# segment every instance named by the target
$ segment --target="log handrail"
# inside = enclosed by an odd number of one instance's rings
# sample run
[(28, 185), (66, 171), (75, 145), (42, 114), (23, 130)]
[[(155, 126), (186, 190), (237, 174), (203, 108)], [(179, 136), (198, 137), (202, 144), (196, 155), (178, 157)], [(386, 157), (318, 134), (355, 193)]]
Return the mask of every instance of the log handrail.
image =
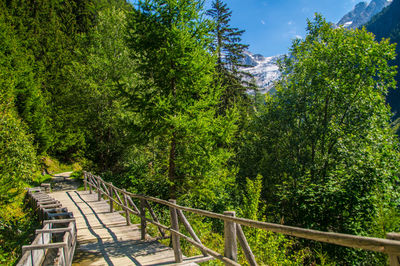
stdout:
[[(116, 191), (127, 197), (128, 201), (137, 210), (132, 200), (134, 198), (144, 202), (151, 201), (169, 207), (171, 211), (173, 209), (201, 215), (206, 217), (219, 219), (229, 224), (233, 223), (239, 225), (235, 230), (234, 235), (238, 234), (239, 242), (241, 246), (250, 265), (257, 265), (240, 226), (241, 225), (287, 235), (315, 241), (328, 243), (348, 247), (384, 253), (390, 255), (391, 266), (392, 264), (392, 258), (400, 257), (400, 238), (385, 239), (381, 238), (360, 236), (340, 233), (322, 231), (259, 221), (216, 213), (208, 211), (179, 205), (174, 202), (164, 200), (149, 196), (138, 194), (134, 194), (121, 189), (105, 181), (101, 178), (85, 171), (85, 188), (86, 184), (92, 185), (96, 188), (95, 182), (104, 184), (111, 187)], [(137, 212), (130, 209), (128, 211), (142, 218), (142, 228), (144, 226), (143, 221), (149, 222), (159, 227), (170, 231), (173, 235), (180, 236), (198, 248), (203, 252), (212, 256), (230, 265), (236, 265), (234, 260), (212, 251), (197, 241), (184, 235), (173, 228), (170, 228), (161, 224), (157, 221), (148, 219), (142, 216), (140, 211)], [(89, 180), (97, 180), (91, 184)], [(127, 206), (120, 206), (124, 209), (127, 209)], [(392, 265), (400, 265), (398, 263)]]
[[(77, 239), (77, 232), (76, 221), (71, 212), (68, 212), (67, 208), (50, 208), (56, 206), (53, 204), (43, 204), (43, 202), (59, 202), (54, 199), (37, 188), (28, 189), (27, 198), (32, 207), (39, 213), (39, 218), (42, 222), (43, 228), (35, 230), (36, 236), (31, 245), (26, 245), (22, 246), (22, 256), (17, 265), (17, 266), (34, 265), (40, 265), (42, 264), (48, 249), (59, 249), (60, 251), (56, 259), (60, 264), (56, 265), (71, 265), (75, 250)], [(51, 243), (53, 234), (64, 234), (62, 242)], [(54, 224), (60, 225), (67, 224), (66, 227), (56, 228), (52, 228)], [(67, 216), (67, 218), (61, 219), (51, 219), (57, 217)], [(57, 207), (62, 207), (61, 204), (57, 204)]]

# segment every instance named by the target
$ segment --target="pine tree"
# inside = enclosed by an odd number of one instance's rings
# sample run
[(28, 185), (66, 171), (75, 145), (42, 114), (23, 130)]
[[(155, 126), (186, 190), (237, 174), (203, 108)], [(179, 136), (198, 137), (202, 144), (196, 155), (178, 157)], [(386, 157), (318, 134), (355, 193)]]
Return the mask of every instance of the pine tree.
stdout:
[[(23, 59), (24, 55), (20, 53), (18, 43), (13, 31), (5, 22), (4, 14), (0, 14), (0, 210), (3, 210), (4, 206), (15, 201), (17, 196), (23, 191), (23, 186), (32, 179), (32, 171), (34, 171), (36, 166), (36, 152), (33, 145), (32, 137), (27, 132), (27, 127), (21, 120), (15, 108), (15, 96), (16, 86), (20, 85), (20, 74), (24, 72), (19, 69), (20, 65), (15, 66), (15, 63)], [(2, 223), (6, 213), (0, 212), (0, 220)]]
[(82, 36), (80, 43), (82, 43), (81, 48), (75, 52), (79, 55), (66, 69), (69, 82), (68, 96), (70, 105), (73, 109), (81, 110), (79, 126), (85, 129), (86, 157), (95, 163), (100, 172), (112, 171), (119, 172), (127, 150), (130, 148), (128, 124), (131, 119), (130, 114), (124, 107), (124, 97), (119, 95), (119, 91), (128, 86), (132, 86), (136, 82), (135, 65), (133, 61), (129, 56), (129, 51), (125, 43), (126, 14), (122, 9), (112, 8), (105, 8), (97, 15), (97, 24), (89, 33)]
[[(26, 73), (22, 73), (25, 78), (19, 87), (16, 102), (19, 114), (28, 125), (35, 138), (40, 153), (49, 153), (62, 159), (68, 160), (84, 148), (83, 129), (78, 126), (79, 118), (77, 111), (70, 108), (70, 102), (68, 97), (68, 81), (64, 69), (74, 59), (78, 36), (90, 28), (95, 18), (93, 4), (88, 1), (67, 0), (62, 2), (51, 0), (34, 1), (12, 0), (3, 2), (3, 6), (10, 14), (10, 22), (14, 27), (22, 47), (26, 50), (26, 60), (33, 66), (34, 74), (32, 78)], [(37, 87), (29, 83), (33, 79), (37, 80)]]
[[(196, 191), (203, 191), (203, 197), (219, 197), (217, 190), (229, 183), (227, 179), (229, 175), (226, 169), (226, 161), (230, 156), (229, 150), (217, 146), (216, 143), (229, 142), (235, 129), (234, 123), (234, 117), (221, 117), (216, 115), (216, 109), (220, 96), (220, 88), (212, 85), (214, 74), (215, 61), (208, 51), (209, 44), (206, 36), (209, 31), (208, 22), (201, 19), (202, 6), (201, 1), (173, 0), (154, 0), (150, 1), (139, 1), (138, 8), (132, 13), (128, 26), (130, 36), (128, 42), (132, 50), (132, 56), (138, 60), (138, 70), (143, 81), (131, 92), (131, 104), (141, 116), (140, 131), (149, 140), (157, 139), (160, 147), (164, 149), (162, 161), (153, 163), (161, 166), (160, 175), (168, 174), (170, 187), (169, 197), (175, 198), (183, 195), (196, 197)], [(209, 183), (215, 183), (214, 187), (210, 188)]]
[(216, 69), (218, 74), (218, 78), (224, 88), (224, 91), (222, 97), (222, 111), (230, 107), (236, 103), (241, 102), (245, 99), (248, 100), (246, 92), (248, 85), (244, 78), (250, 79), (250, 75), (240, 70), (240, 67), (244, 65), (240, 62), (244, 56), (244, 52), (249, 46), (241, 43), (241, 37), (244, 31), (237, 28), (234, 28), (229, 25), (232, 13), (225, 2), (224, 4), (221, 0), (214, 0), (212, 3), (212, 9), (208, 10), (207, 13), (212, 19), (214, 23), (214, 27), (212, 31), (213, 41), (211, 48), (217, 56), (217, 60)]

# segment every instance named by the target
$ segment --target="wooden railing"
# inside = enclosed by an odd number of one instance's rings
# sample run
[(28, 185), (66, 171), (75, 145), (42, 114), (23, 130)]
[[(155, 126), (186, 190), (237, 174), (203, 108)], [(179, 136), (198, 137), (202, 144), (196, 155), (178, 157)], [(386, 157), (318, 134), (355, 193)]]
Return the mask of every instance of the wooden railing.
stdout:
[[(207, 211), (178, 205), (174, 199), (168, 201), (148, 196), (135, 194), (128, 192), (124, 189), (117, 188), (112, 183), (106, 182), (101, 178), (90, 173), (84, 171), (84, 182), (85, 190), (89, 189), (90, 193), (96, 192), (100, 201), (103, 195), (109, 198), (110, 208), (110, 212), (113, 212), (114, 203), (121, 207), (125, 213), (127, 225), (131, 223), (129, 213), (136, 215), (141, 218), (141, 238), (146, 239), (146, 227), (148, 222), (157, 226), (161, 234), (165, 236), (165, 230), (171, 232), (173, 249), (176, 263), (182, 262), (183, 258), (180, 243), (180, 238), (184, 239), (199, 249), (203, 254), (204, 258), (199, 258), (197, 262), (203, 262), (214, 258), (223, 262), (227, 265), (239, 265), (237, 262), (237, 239), (242, 248), (247, 260), (250, 265), (257, 265), (256, 261), (241, 227), (242, 225), (291, 236), (348, 247), (389, 254), (390, 265), (400, 265), (400, 234), (394, 233), (387, 234), (387, 239), (361, 236), (330, 232), (326, 232), (252, 220), (243, 218), (235, 217), (235, 212), (224, 212), (224, 214), (220, 214)], [(224, 221), (224, 229), (225, 247), (223, 255), (203, 245), (186, 218), (183, 211), (221, 220)], [(153, 202), (169, 207), (171, 226), (169, 227), (160, 223), (150, 205), (149, 202)], [(179, 231), (179, 219), (192, 237), (192, 239)], [(138, 199), (140, 203), (139, 208), (134, 204), (133, 199)], [(152, 219), (146, 218), (146, 209), (148, 209)]]
[[(16, 266), (33, 266), (46, 264), (47, 265), (71, 266), (75, 250), (77, 237), (77, 230), (75, 218), (73, 218), (73, 214), (66, 209), (68, 208), (63, 208), (59, 201), (42, 192), (40, 188), (34, 188), (32, 189), (28, 189), (27, 197), (30, 204), (38, 213), (39, 218), (42, 222), (43, 228), (36, 231), (36, 236), (31, 245), (22, 246), (22, 257)], [(49, 251), (54, 251), (54, 254), (49, 254)], [(45, 261), (47, 257), (49, 261)]]

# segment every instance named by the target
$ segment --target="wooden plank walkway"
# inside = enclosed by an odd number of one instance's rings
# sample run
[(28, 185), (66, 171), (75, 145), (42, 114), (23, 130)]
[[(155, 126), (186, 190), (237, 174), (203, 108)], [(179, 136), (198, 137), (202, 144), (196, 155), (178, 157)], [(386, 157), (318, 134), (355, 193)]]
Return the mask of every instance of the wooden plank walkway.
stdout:
[[(133, 225), (127, 226), (125, 218), (117, 212), (109, 213), (109, 205), (105, 200), (98, 201), (95, 193), (89, 195), (89, 191), (82, 191), (70, 190), (68, 191), (60, 191), (49, 194), (61, 202), (63, 206), (73, 213), (77, 223), (78, 234), (77, 237), (78, 243), (74, 258), (73, 265), (121, 265), (125, 266), (132, 265), (175, 265), (173, 249), (165, 246), (155, 240), (151, 240), (149, 235), (148, 240), (140, 240), (140, 232), (139, 225)], [(197, 265), (189, 262), (179, 265)]]

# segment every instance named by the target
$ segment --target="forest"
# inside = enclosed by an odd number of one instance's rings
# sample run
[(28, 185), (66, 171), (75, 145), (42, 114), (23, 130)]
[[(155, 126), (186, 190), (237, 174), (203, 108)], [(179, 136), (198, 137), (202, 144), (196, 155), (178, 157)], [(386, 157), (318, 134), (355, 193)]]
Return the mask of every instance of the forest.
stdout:
[[(241, 41), (243, 30), (230, 26), (231, 10), (222, 0), (213, 0), (211, 10), (205, 10), (203, 0), (141, 0), (130, 2), (122, 0), (42, 0), (38, 1), (0, 0), (0, 264), (14, 265), (21, 254), (21, 245), (29, 242), (36, 224), (31, 212), (24, 204), (25, 187), (37, 185), (48, 170), (50, 161), (73, 166), (77, 176), (83, 170), (92, 172), (131, 192), (166, 199), (177, 199), (178, 204), (220, 213), (234, 209), (239, 217), (325, 231), (384, 238), (387, 232), (398, 232), (400, 224), (400, 200), (399, 179), (400, 163), (399, 138), (386, 97), (396, 86), (396, 45), (384, 38), (377, 38), (365, 29), (334, 28), (319, 14), (307, 22), (307, 37), (293, 40), (289, 54), (279, 63), (282, 77), (275, 85), (275, 94), (248, 93), (256, 90), (255, 82), (242, 69), (243, 52), (249, 47)], [(249, 228), (245, 233), (260, 265), (351, 265), (366, 264), (381, 265), (387, 263), (387, 255), (357, 250), (293, 238)], [(221, 248), (223, 227), (211, 220), (192, 217), (202, 242), (217, 249)], [(241, 253), (240, 263), (245, 263)]]

